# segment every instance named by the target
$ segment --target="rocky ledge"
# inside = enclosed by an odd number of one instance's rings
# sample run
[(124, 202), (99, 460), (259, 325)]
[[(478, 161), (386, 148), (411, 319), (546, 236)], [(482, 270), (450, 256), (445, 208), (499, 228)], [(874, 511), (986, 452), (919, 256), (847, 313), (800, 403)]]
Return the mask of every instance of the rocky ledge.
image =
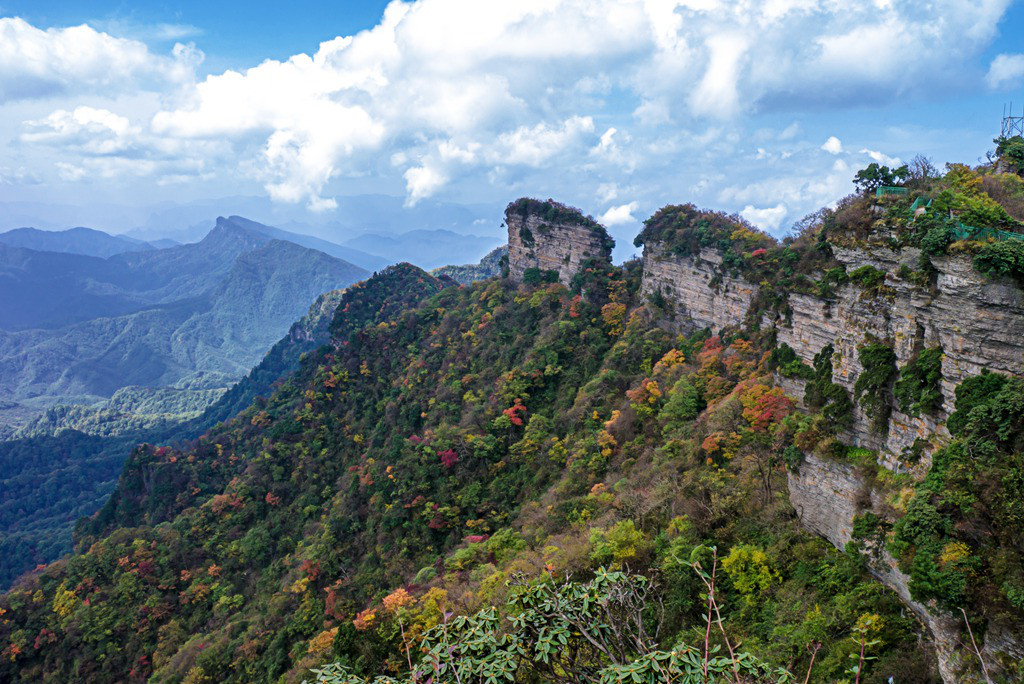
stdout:
[(595, 259), (604, 263), (610, 263), (614, 242), (602, 226), (578, 210), (551, 200), (544, 201), (522, 198), (508, 205), (505, 219), (508, 230), (509, 249), (508, 260), (510, 277), (517, 282), (528, 280), (532, 276), (542, 280), (549, 277), (567, 285), (588, 259)]

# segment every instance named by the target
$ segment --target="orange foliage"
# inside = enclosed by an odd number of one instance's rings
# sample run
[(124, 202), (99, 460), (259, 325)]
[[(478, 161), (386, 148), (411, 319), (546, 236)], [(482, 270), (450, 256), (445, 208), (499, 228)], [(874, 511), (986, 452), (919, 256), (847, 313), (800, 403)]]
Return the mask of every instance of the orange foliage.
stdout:
[(528, 409), (522, 403), (520, 398), (516, 398), (513, 405), (502, 412), (506, 415), (512, 423), (513, 425), (520, 426), (524, 425), (523, 417)]
[(353, 620), (353, 625), (357, 631), (364, 631), (370, 628), (375, 619), (376, 609), (366, 609), (366, 610), (359, 612)]
[(403, 588), (399, 588), (384, 598), (382, 602), (385, 609), (389, 612), (393, 613), (404, 607), (415, 603), (416, 599)]

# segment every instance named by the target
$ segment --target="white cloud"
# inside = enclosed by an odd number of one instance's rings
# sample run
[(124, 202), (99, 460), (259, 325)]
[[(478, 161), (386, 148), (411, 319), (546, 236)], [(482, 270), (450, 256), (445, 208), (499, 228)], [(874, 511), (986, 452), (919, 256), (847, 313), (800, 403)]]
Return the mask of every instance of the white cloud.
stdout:
[(107, 110), (81, 106), (72, 111), (58, 110), (43, 119), (26, 122), (27, 131), (20, 136), (21, 141), (29, 143), (43, 143), (77, 148), (84, 153), (99, 155), (112, 154), (125, 151), (129, 144), (129, 137), (135, 132), (128, 119)]
[(448, 177), (437, 169), (426, 166), (409, 168), (404, 174), (408, 193), (408, 204), (413, 205), (423, 199), (432, 195), (448, 181)]
[(690, 98), (690, 106), (695, 114), (729, 117), (735, 115), (739, 106), (741, 71), (748, 47), (748, 40), (744, 36), (734, 33), (724, 33), (709, 37), (705, 44), (708, 51), (708, 61), (704, 74)]
[(987, 84), (992, 90), (1017, 87), (1024, 79), (1024, 54), (999, 54), (991, 63), (985, 78)]
[(836, 158), (829, 162), (826, 158), (816, 154), (812, 156), (796, 157), (793, 168), (779, 173), (759, 174), (760, 179), (753, 182), (726, 186), (719, 189), (714, 198), (715, 202), (730, 206), (745, 205), (739, 213), (754, 224), (777, 235), (786, 216), (798, 217), (822, 206), (834, 206), (839, 199), (853, 190), (852, 178), (855, 172), (843, 158)]
[(633, 223), (637, 223), (638, 219), (633, 214), (639, 207), (639, 203), (635, 201), (629, 203), (609, 208), (599, 219), (599, 222), (608, 227), (613, 227), (625, 224)]
[[(851, 4), (828, 0), (767, 0), (761, 3), (730, 3), (711, 0), (521, 0), (512, 4), (468, 0), (394, 0), (373, 29), (328, 40), (309, 53), (210, 75), (196, 83), (193, 73), (202, 53), (178, 44), (170, 55), (157, 55), (137, 40), (116, 37), (87, 26), (41, 30), (20, 19), (0, 19), (0, 104), (17, 99), (60, 96), (48, 109), (23, 118), (15, 133), (22, 146), (63, 146), (77, 157), (60, 161), (84, 169), (89, 157), (121, 157), (175, 178), (217, 170), (225, 179), (243, 173), (259, 179), (273, 199), (327, 209), (335, 205), (329, 195), (349, 178), (378, 175), (390, 183), (404, 183), (411, 204), (459, 183), (498, 183), (511, 190), (531, 179), (570, 183), (585, 175), (588, 188), (620, 182), (636, 187), (658, 183), (668, 192), (674, 178), (693, 168), (677, 187), (697, 187), (699, 177), (724, 168), (726, 155), (749, 158), (755, 155), (742, 147), (744, 121), (781, 103), (813, 102), (817, 111), (860, 103), (868, 96), (875, 104), (924, 89), (934, 74), (964, 74), (991, 39), (1010, 0), (940, 0), (926, 12), (917, 0)], [(757, 140), (764, 162), (797, 168), (806, 158), (792, 151), (815, 146), (798, 140), (800, 126), (795, 121), (769, 141)], [(159, 103), (146, 111), (122, 109), (117, 96), (143, 91), (160, 93)], [(804, 204), (781, 196), (737, 200), (743, 191), (716, 190), (751, 207)], [(190, 35), (191, 26), (168, 26), (155, 32), (158, 39)], [(125, 163), (104, 162), (104, 173), (136, 173)], [(1002, 83), (1010, 72), (996, 58), (989, 76)], [(779, 175), (805, 187), (812, 182), (779, 166)], [(822, 148), (835, 155), (842, 146), (833, 136)], [(785, 151), (772, 147), (779, 140), (792, 141)], [(106, 113), (91, 118), (80, 107)]]
[(865, 148), (860, 150), (860, 154), (866, 155), (873, 161), (880, 164), (894, 168), (899, 166), (903, 163), (899, 157), (893, 157), (881, 152)]
[(741, 216), (757, 227), (767, 231), (774, 231), (779, 228), (788, 211), (785, 205), (781, 203), (773, 207), (756, 208), (752, 205), (747, 205), (740, 213)]
[[(518, 164), (537, 167), (546, 162), (567, 147), (581, 140), (583, 136), (594, 131), (593, 118), (574, 116), (555, 127), (543, 122), (532, 127), (523, 126), (499, 136), (497, 144), (489, 153), (490, 160), (495, 163)], [(608, 133), (600, 139), (603, 144)]]
[(831, 135), (821, 147), (821, 149), (833, 155), (837, 155), (843, 152), (843, 145), (839, 138)]
[(599, 202), (603, 204), (609, 203), (617, 198), (619, 194), (619, 190), (616, 183), (601, 183), (597, 189), (597, 197)]
[(192, 48), (178, 44), (170, 56), (153, 55), (143, 42), (110, 36), (85, 25), (65, 28), (41, 30), (16, 17), (0, 17), (0, 104), (16, 100), (47, 97), (71, 93), (85, 93), (100, 89), (106, 92), (128, 92), (141, 87), (166, 88), (192, 81), (195, 67), (202, 59), (202, 54)]

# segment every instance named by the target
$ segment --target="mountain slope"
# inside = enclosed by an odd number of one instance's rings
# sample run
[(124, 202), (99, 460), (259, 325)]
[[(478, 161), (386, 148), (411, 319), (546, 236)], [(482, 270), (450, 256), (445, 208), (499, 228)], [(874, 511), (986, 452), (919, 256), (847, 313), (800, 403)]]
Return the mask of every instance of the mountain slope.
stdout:
[[(54, 330), (26, 330), (12, 333), (0, 332), (0, 382), (5, 398), (15, 399), (87, 396), (106, 397), (126, 385), (168, 386), (205, 373), (214, 373), (225, 379), (245, 374), (319, 293), (352, 284), (366, 273), (361, 269), (324, 254), (287, 242), (226, 234), (227, 228), (218, 226), (203, 242), (220, 258), (238, 252), (227, 268), (220, 263), (205, 276), (210, 285), (191, 298), (181, 299), (120, 316), (97, 318)], [(186, 280), (205, 259), (197, 259), (192, 245), (147, 253), (139, 260), (133, 255), (132, 272), (146, 272), (160, 300), (185, 293)]]
[(124, 252), (151, 250), (154, 246), (139, 240), (124, 236), (115, 236), (101, 231), (83, 227), (77, 227), (59, 231), (45, 231), (27, 227), (14, 229), (0, 234), (0, 242), (10, 246), (43, 251), (68, 253), (105, 258)]
[[(885, 620), (882, 668), (903, 657), (928, 679), (913, 620), (901, 618), (898, 600), (873, 588), (866, 570), (799, 530), (792, 510), (764, 493), (752, 454), (710, 458), (695, 445), (717, 426), (736, 425), (755, 446), (760, 432), (740, 414), (761, 373), (755, 338), (724, 347), (718, 338), (678, 339), (655, 326), (638, 301), (639, 272), (593, 268), (580, 296), (557, 284), (521, 287), (499, 279), (442, 291), (426, 302), (309, 355), (296, 375), (275, 394), (185, 449), (147, 447), (137, 450), (119, 482), (121, 526), (105, 534), (82, 536), (83, 553), (22, 581), (2, 600), (10, 622), (0, 626), (0, 637), (18, 646), (0, 670), (10, 680), (119, 680), (299, 681), (309, 666), (340, 659), (362, 672), (395, 671), (404, 663), (402, 633), (392, 613), (375, 602), (393, 587), (409, 588), (403, 629), (420, 635), (447, 611), (466, 612), (498, 600), (516, 570), (545, 581), (543, 572), (581, 574), (602, 563), (666, 569), (671, 635), (691, 635), (704, 609), (692, 568), (672, 559), (686, 557), (704, 539), (772, 556), (768, 581), (774, 609), (743, 618), (744, 594), (730, 579), (720, 589), (733, 633), (773, 663), (803, 654), (802, 635), (766, 640), (792, 618), (820, 608), (825, 668), (846, 668), (848, 615), (880, 614)], [(715, 408), (694, 424), (703, 406), (679, 401), (662, 418), (662, 386), (685, 399), (700, 377)], [(110, 636), (88, 642), (85, 634), (97, 629)], [(32, 648), (39, 633), (48, 644), (44, 650)], [(752, 561), (755, 576), (766, 560)], [(781, 423), (779, 412), (764, 425)]]
[[(343, 290), (333, 290), (318, 297), (305, 316), (293, 324), (288, 333), (271, 348), (255, 368), (196, 417), (184, 422), (152, 422), (125, 430), (124, 425), (140, 424), (136, 416), (96, 411), (76, 423), (96, 432), (91, 434), (65, 429), (53, 434), (31, 434), (0, 445), (0, 588), (38, 563), (48, 562), (71, 550), (71, 526), (77, 518), (94, 514), (105, 502), (130, 451), (140, 442), (174, 444), (194, 439), (218, 423), (229, 420), (261, 396), (270, 396), (274, 387), (298, 367), (301, 356), (330, 341), (332, 323), (338, 336), (345, 336), (372, 323), (385, 320), (445, 286), (440, 280), (425, 277), (410, 265), (396, 265), (369, 279)], [(83, 530), (96, 534), (113, 520), (125, 517), (116, 496), (96, 519), (82, 521)], [(74, 409), (50, 409), (59, 426), (59, 415)], [(347, 311), (334, 316), (342, 301)]]
[(286, 241), (317, 250), (346, 261), (372, 272), (383, 268), (393, 262), (371, 253), (338, 244), (312, 236), (280, 229), (262, 224), (237, 216), (230, 216), (228, 220), (246, 229), (272, 238)]

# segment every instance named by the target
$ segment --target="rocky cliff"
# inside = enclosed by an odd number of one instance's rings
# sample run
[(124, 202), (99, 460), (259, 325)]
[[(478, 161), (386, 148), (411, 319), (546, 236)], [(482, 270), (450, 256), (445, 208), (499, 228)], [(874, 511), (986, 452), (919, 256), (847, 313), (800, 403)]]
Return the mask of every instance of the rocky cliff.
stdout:
[(642, 292), (647, 297), (664, 297), (671, 324), (682, 333), (706, 328), (719, 329), (726, 326), (734, 326), (742, 323), (758, 287), (742, 279), (732, 277), (721, 272), (722, 256), (715, 249), (703, 248), (697, 256), (683, 258), (672, 256), (662, 245), (656, 243), (645, 246)]
[[(863, 369), (857, 351), (871, 337), (891, 344), (901, 368), (923, 349), (942, 347), (942, 406), (937, 415), (913, 417), (894, 408), (887, 434), (877, 433), (859, 406), (855, 408), (853, 425), (847, 437), (850, 443), (880, 452), (890, 467), (895, 467), (900, 456), (918, 440), (944, 436), (943, 420), (953, 410), (956, 386), (965, 378), (983, 370), (1017, 374), (1024, 368), (1024, 292), (1011, 282), (995, 282), (976, 272), (967, 256), (948, 256), (932, 260), (937, 272), (929, 285), (898, 275), (914, 271), (920, 257), (919, 249), (847, 248), (835, 246), (834, 255), (849, 273), (867, 264), (885, 273), (884, 286), (868, 290), (853, 282), (838, 286), (831, 297), (788, 292), (786, 315), (764, 315), (761, 324), (776, 329), (778, 342), (788, 344), (807, 365), (829, 343), (835, 348), (833, 381), (851, 392)], [(698, 255), (680, 257), (667, 253), (663, 246), (656, 243), (645, 245), (643, 287), (645, 295), (663, 297), (667, 303), (668, 322), (682, 331), (704, 328), (719, 329), (743, 324), (758, 293), (759, 285), (723, 272), (721, 253), (706, 247)], [(788, 380), (792, 394), (802, 397), (802, 381)]]
[[(644, 246), (641, 292), (660, 311), (663, 325), (679, 332), (751, 326), (773, 332), (778, 343), (788, 345), (808, 367), (823, 348), (832, 345), (832, 382), (854, 397), (857, 381), (865, 372), (859, 356), (864, 345), (880, 342), (892, 350), (895, 371), (915, 361), (923, 351), (941, 348), (941, 397), (934, 409), (912, 416), (899, 410), (889, 385), (886, 400), (891, 410), (887, 421), (874, 421), (855, 400), (850, 425), (839, 436), (842, 442), (876, 452), (879, 463), (859, 465), (831, 461), (810, 453), (789, 480), (790, 499), (803, 525), (843, 549), (852, 538), (856, 519), (868, 511), (891, 519), (893, 510), (874, 473), (881, 467), (922, 477), (928, 472), (931, 452), (950, 438), (944, 424), (954, 409), (956, 387), (966, 378), (987, 370), (1018, 375), (1024, 367), (1024, 293), (1013, 282), (992, 280), (974, 270), (969, 254), (932, 257), (930, 269), (923, 270), (918, 247), (890, 248), (842, 237), (804, 251), (821, 253), (810, 257), (811, 272), (802, 280), (790, 277), (781, 289), (772, 272), (756, 266), (757, 258), (776, 244), (733, 217), (703, 213), (687, 205), (663, 209), (648, 221), (636, 244)], [(610, 251), (599, 227), (557, 203), (522, 200), (509, 206), (506, 216), (509, 233), (509, 265), (512, 278), (552, 278), (567, 283), (588, 257), (608, 261)], [(947, 683), (959, 682), (977, 664), (961, 617), (912, 599), (909, 578), (884, 548), (869, 548), (871, 573), (901, 598), (932, 635), (941, 675)], [(997, 616), (986, 616), (987, 626), (980, 648), (989, 667), (995, 669), (1024, 655), (1021, 638)], [(806, 380), (778, 376), (777, 383), (799, 402), (803, 400)], [(804, 259), (793, 251), (790, 266)]]
[(984, 369), (1016, 374), (1024, 367), (1024, 293), (1011, 282), (994, 282), (975, 271), (968, 256), (948, 256), (931, 260), (937, 271), (932, 285), (923, 286), (898, 276), (902, 265), (905, 273), (917, 266), (920, 250), (857, 249), (833, 247), (836, 258), (851, 272), (867, 264), (886, 273), (884, 287), (873, 294), (852, 283), (838, 288), (834, 300), (799, 294), (790, 294), (791, 320), (778, 322), (778, 341), (788, 344), (808, 364), (826, 343), (835, 345), (834, 381), (851, 391), (862, 370), (857, 349), (869, 335), (891, 344), (901, 368), (925, 347), (942, 347), (942, 408), (937, 416), (915, 418), (894, 409), (887, 434), (876, 434), (858, 407), (851, 436), (852, 443), (882, 452), (891, 468), (900, 454), (920, 438), (943, 437), (945, 417), (954, 410), (955, 388), (963, 379)]
[(551, 200), (542, 201), (524, 198), (508, 205), (505, 219), (508, 230), (509, 249), (508, 260), (510, 278), (520, 282), (531, 277), (542, 279), (551, 274), (566, 286), (588, 258), (606, 262), (610, 261), (613, 241), (602, 226), (579, 211)]
[[(932, 415), (910, 416), (893, 407), (887, 432), (878, 432), (860, 406), (854, 406), (852, 426), (842, 436), (845, 442), (877, 451), (880, 465), (899, 471), (908, 449), (921, 439), (933, 448), (948, 438), (944, 423), (954, 407), (956, 385), (984, 369), (1018, 375), (1024, 367), (1024, 293), (1011, 282), (995, 282), (976, 272), (968, 256), (956, 255), (932, 259), (935, 270), (929, 281), (913, 275), (919, 264), (920, 250), (833, 246), (833, 256), (848, 273), (867, 265), (884, 273), (884, 281), (870, 288), (849, 281), (826, 295), (788, 292), (784, 307), (758, 307), (760, 285), (735, 274), (735, 270), (723, 268), (721, 252), (709, 247), (681, 256), (659, 242), (647, 240), (644, 253), (643, 293), (663, 303), (666, 324), (683, 332), (704, 328), (715, 330), (755, 322), (775, 332), (778, 342), (788, 344), (807, 365), (828, 344), (834, 345), (833, 381), (852, 394), (857, 379), (863, 371), (857, 352), (870, 338), (890, 344), (901, 368), (927, 348), (942, 347), (941, 408)], [(856, 466), (830, 462), (809, 454), (797, 473), (789, 476), (790, 499), (804, 526), (843, 548), (850, 540), (856, 515), (871, 510), (884, 511), (885, 502)], [(959, 673), (971, 648), (960, 617), (911, 600), (908, 578), (883, 549), (871, 564), (872, 573), (906, 603), (933, 635), (940, 671), (945, 682), (963, 681)], [(993, 620), (981, 648), (990, 668), (1022, 655), (1021, 641), (1009, 628)], [(780, 384), (796, 399), (803, 400), (803, 380), (779, 377)], [(914, 472), (920, 476), (927, 472), (929, 447)]]

